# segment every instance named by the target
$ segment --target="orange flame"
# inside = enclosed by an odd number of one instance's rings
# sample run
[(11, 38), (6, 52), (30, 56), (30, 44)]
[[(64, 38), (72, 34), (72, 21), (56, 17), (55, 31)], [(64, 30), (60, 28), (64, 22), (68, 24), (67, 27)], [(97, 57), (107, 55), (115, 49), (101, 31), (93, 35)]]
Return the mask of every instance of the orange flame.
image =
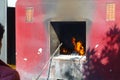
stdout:
[(64, 54), (67, 54), (68, 52), (68, 50), (64, 48), (61, 49)]
[(74, 50), (78, 53), (80, 54), (78, 55), (84, 55), (85, 53), (84, 48), (81, 41), (77, 41), (76, 43), (76, 40), (73, 36), (72, 41), (73, 46), (74, 44)]
[[(81, 41), (77, 41), (76, 43), (76, 40), (73, 36), (72, 39), (72, 43), (74, 47), (74, 51), (80, 55), (84, 55), (85, 53), (84, 48)], [(62, 47), (61, 50), (62, 53), (66, 54), (70, 52), (70, 51), (65, 48)]]

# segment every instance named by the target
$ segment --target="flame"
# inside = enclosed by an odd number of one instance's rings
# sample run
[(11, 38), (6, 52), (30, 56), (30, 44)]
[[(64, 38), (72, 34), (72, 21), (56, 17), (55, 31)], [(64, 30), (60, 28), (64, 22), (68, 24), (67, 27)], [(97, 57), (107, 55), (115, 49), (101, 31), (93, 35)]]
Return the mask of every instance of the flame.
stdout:
[(76, 40), (73, 36), (72, 41), (72, 43), (75, 47), (76, 43)]
[[(76, 41), (76, 38), (72, 37), (72, 43), (74, 47), (74, 51), (80, 55), (84, 55), (85, 53), (84, 48), (81, 41)], [(65, 48), (62, 47), (61, 50), (62, 53), (67, 54), (71, 52)]]
[(68, 50), (64, 48), (62, 48), (62, 53), (67, 54), (68, 52)]
[(78, 53), (80, 54), (78, 55), (84, 55), (85, 53), (84, 48), (81, 41), (77, 41), (76, 43), (76, 40), (73, 36), (72, 41), (73, 46), (74, 44), (74, 50)]

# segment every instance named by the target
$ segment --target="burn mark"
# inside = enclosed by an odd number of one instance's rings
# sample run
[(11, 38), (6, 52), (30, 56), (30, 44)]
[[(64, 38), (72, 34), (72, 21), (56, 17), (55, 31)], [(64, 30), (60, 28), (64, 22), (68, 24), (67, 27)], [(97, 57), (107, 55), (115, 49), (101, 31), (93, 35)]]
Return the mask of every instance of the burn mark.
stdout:
[(69, 80), (74, 80), (74, 76), (72, 74), (72, 70), (70, 69), (66, 71), (65, 74), (66, 78)]

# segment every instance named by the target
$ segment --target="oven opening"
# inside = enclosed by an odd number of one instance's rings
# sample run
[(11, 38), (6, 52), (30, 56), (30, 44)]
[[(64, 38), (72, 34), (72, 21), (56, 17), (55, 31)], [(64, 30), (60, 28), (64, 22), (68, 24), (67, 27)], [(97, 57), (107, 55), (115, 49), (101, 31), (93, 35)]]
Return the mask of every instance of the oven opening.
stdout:
[(59, 43), (63, 43), (64, 44), (60, 47), (60, 51), (59, 52), (61, 56), (61, 54), (64, 55), (85, 55), (86, 47), (86, 22), (84, 21), (54, 21), (50, 22), (50, 45), (51, 53), (53, 53), (53, 52), (58, 45)]

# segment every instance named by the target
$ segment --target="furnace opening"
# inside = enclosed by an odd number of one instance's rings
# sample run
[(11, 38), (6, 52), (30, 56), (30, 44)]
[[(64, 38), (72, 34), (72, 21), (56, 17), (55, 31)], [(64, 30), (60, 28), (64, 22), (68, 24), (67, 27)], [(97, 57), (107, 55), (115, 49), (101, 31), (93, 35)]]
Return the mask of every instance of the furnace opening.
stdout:
[(54, 50), (56, 46), (57, 47), (58, 44), (62, 42), (63, 44), (60, 48), (60, 54), (67, 55), (85, 55), (86, 43), (86, 22), (84, 21), (53, 21), (49, 23), (51, 24), (50, 32), (50, 44), (51, 54)]

